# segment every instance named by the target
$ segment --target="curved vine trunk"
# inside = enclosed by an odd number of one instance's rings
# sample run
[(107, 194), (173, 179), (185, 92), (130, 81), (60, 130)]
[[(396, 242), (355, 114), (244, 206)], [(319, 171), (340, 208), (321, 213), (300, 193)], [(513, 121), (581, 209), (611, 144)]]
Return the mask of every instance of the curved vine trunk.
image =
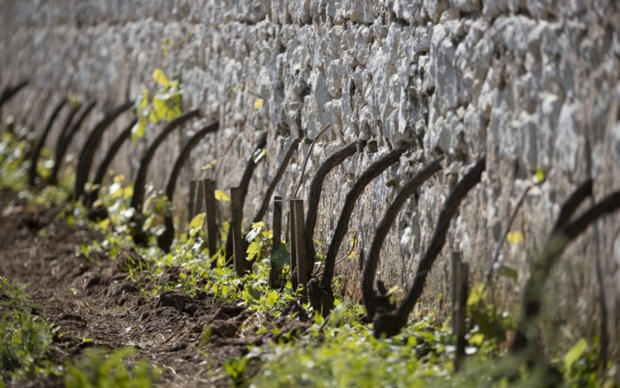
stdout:
[[(255, 155), (266, 147), (268, 131), (265, 131), (259, 138), (258, 142), (247, 163), (241, 180), (239, 185), (241, 200), (240, 198), (241, 207), (240, 212), (242, 217), (244, 203), (247, 195), (249, 184), (258, 163), (255, 159)], [(226, 264), (232, 263), (230, 259), (233, 257), (233, 242), (232, 233), (229, 233), (227, 237), (226, 246)]]
[(297, 150), (300, 139), (295, 139), (290, 146), (280, 166), (272, 180), (264, 196), (263, 201), (259, 209), (254, 217), (252, 221), (254, 223), (259, 222), (262, 220), (266, 213), (273, 193), (282, 176), (286, 170), (293, 155)]
[[(522, 311), (519, 323), (511, 349), (513, 351), (524, 350), (530, 341), (527, 335), (529, 329), (535, 318), (539, 315), (544, 284), (555, 262), (571, 240), (575, 238), (603, 213), (590, 213), (596, 206), (600, 206), (613, 197), (613, 195), (593, 206), (572, 224), (567, 226), (570, 219), (582, 202), (588, 197), (592, 195), (593, 182), (590, 178), (575, 190), (563, 204), (551, 234), (537, 260), (533, 262), (530, 278), (526, 284), (523, 298)], [(620, 206), (620, 200), (615, 204), (611, 202), (608, 212), (615, 211), (614, 205)], [(575, 229), (577, 225), (580, 229)], [(584, 218), (589, 213), (588, 217)]]
[[(71, 127), (67, 126), (64, 128), (58, 140), (55, 152), (55, 160), (53, 169), (51, 174), (48, 178), (46, 184), (57, 185), (58, 174), (65, 154), (73, 138), (82, 126), (82, 124), (88, 115), (96, 105), (95, 100), (92, 103), (88, 105), (80, 115), (75, 123)], [(74, 109), (72, 111), (72, 115), (78, 111)]]
[(410, 180), (406, 182), (392, 203), (386, 211), (383, 218), (377, 227), (367, 260), (365, 264), (363, 275), (362, 288), (363, 300), (366, 308), (368, 321), (372, 321), (376, 311), (379, 309), (390, 311), (395, 307), (390, 303), (389, 296), (384, 293), (385, 289), (382, 285), (379, 288), (380, 293), (378, 294), (374, 291), (373, 285), (380, 258), (380, 251), (385, 239), (396, 219), (400, 210), (405, 203), (419, 188), (423, 184), (438, 171), (441, 170), (441, 163), (444, 157), (440, 156), (432, 162)]
[(75, 189), (75, 199), (79, 201), (80, 199), (84, 200), (85, 196), (84, 187), (88, 180), (90, 170), (94, 157), (97, 148), (105, 131), (114, 120), (124, 112), (133, 106), (133, 102), (127, 101), (113, 110), (100, 121), (90, 133), (79, 155), (76, 174)]
[[(117, 153), (124, 142), (130, 138), (132, 129), (137, 122), (134, 118), (127, 127), (124, 128), (112, 144), (103, 160), (99, 166), (94, 180), (93, 185), (100, 187), (107, 171)], [(98, 200), (99, 190), (92, 190), (86, 197), (87, 199), (85, 205), (89, 208), (92, 204)]]
[(36, 142), (30, 157), (30, 164), (29, 169), (28, 184), (31, 186), (35, 186), (37, 175), (37, 165), (38, 161), (41, 151), (44, 146), (47, 137), (54, 123), (60, 112), (64, 106), (67, 102), (67, 98), (63, 98), (56, 106), (53, 111), (40, 138)]
[(63, 123), (62, 129), (57, 139), (57, 141), (55, 149), (55, 154), (63, 142), (62, 141), (66, 135), (69, 131), (73, 122), (73, 119), (75, 116), (79, 111), (79, 107), (77, 108), (76, 108), (72, 106), (69, 108), (71, 108), (69, 114), (65, 120), (64, 125)]
[(353, 143), (336, 152), (327, 159), (324, 162), (318, 169), (311, 184), (308, 200), (308, 210), (305, 222), (304, 229), (306, 248), (306, 254), (309, 260), (314, 260), (316, 253), (314, 242), (314, 234), (318, 213), (318, 208), (323, 185), (327, 174), (349, 157), (354, 155), (357, 151), (358, 147), (357, 143)]
[[(190, 138), (177, 158), (174, 165), (167, 184), (165, 193), (169, 201), (172, 202), (178, 176), (187, 160), (191, 152), (207, 134), (217, 131), (219, 128), (219, 121), (215, 121), (200, 130)], [(170, 247), (174, 238), (174, 225), (172, 215), (169, 214), (164, 217), (164, 224), (166, 228), (163, 234), (157, 237), (158, 246), (166, 253), (170, 253)]]
[(312, 295), (310, 299), (313, 303), (314, 311), (321, 311), (323, 316), (327, 316), (334, 307), (334, 297), (332, 289), (332, 282), (334, 274), (337, 254), (341, 244), (347, 232), (350, 219), (356, 203), (367, 185), (373, 180), (380, 175), (389, 167), (396, 163), (405, 152), (410, 149), (411, 145), (407, 144), (391, 151), (369, 166), (359, 178), (351, 189), (347, 194), (344, 206), (339, 218), (338, 222), (325, 259), (325, 265), (319, 289), (320, 295)]
[(445, 244), (447, 234), (452, 219), (456, 214), (462, 201), (467, 195), (479, 182), (486, 166), (486, 157), (482, 157), (464, 176), (449, 195), (439, 216), (437, 225), (430, 243), (418, 266), (413, 285), (395, 313), (384, 311), (375, 314), (374, 323), (374, 335), (378, 338), (384, 335), (391, 337), (397, 334), (406, 325), (408, 317), (421, 295), (424, 287), (426, 278), (432, 266)]
[[(617, 191), (591, 207), (573, 222), (568, 223), (568, 218), (563, 219), (564, 225), (559, 222), (563, 217), (561, 216), (556, 224), (559, 228), (554, 230), (541, 252), (533, 263), (530, 277), (525, 286), (521, 311), (521, 315), (518, 322), (514, 340), (510, 349), (512, 353), (524, 354), (529, 365), (544, 362), (545, 358), (543, 352), (539, 346), (538, 324), (545, 285), (552, 269), (560, 258), (566, 247), (600, 217), (620, 209), (620, 191)], [(579, 187), (562, 208), (561, 214), (572, 214), (588, 195), (587, 183)], [(550, 381), (557, 381), (557, 371), (545, 366), (544, 370), (544, 379)]]
[(146, 244), (147, 237), (142, 230), (142, 225), (143, 221), (142, 210), (144, 199), (146, 180), (149, 166), (158, 148), (164, 141), (169, 134), (176, 128), (194, 118), (199, 116), (200, 112), (197, 108), (187, 112), (169, 122), (151, 144), (144, 155), (141, 160), (139, 169), (134, 182), (134, 191), (131, 200), (130, 205), (135, 211), (131, 221), (131, 231), (132, 237), (137, 244)]
[(21, 82), (15, 86), (9, 86), (5, 87), (0, 96), (0, 111), (2, 107), (2, 106), (16, 95), (20, 91), (26, 86), (30, 83), (26, 80)]
[[(74, 117), (80, 110), (70, 105), (70, 111), (65, 120), (62, 126), (62, 128), (57, 140), (56, 146), (54, 149), (55, 165), (56, 167), (56, 156), (59, 148), (62, 143), (62, 139), (66, 136), (66, 134), (70, 129), (73, 122)], [(44, 185), (47, 185), (51, 175), (50, 175)], [(52, 172), (53, 174), (53, 169)]]
[(53, 95), (51, 91), (48, 91), (45, 96), (41, 101), (37, 109), (36, 113), (30, 116), (28, 120), (28, 122), (29, 132), (30, 132), (34, 131), (34, 127), (37, 122), (39, 122), (40, 119), (46, 107), (50, 101)]

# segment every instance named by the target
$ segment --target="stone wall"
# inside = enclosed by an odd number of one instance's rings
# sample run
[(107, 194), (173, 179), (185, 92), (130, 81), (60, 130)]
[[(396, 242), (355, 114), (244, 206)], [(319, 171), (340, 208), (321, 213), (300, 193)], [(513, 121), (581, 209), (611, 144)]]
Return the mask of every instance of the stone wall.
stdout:
[[(614, 0), (367, 0), (243, 0), (231, 2), (208, 0), (62, 0), (0, 0), (0, 60), (2, 85), (28, 77), (33, 84), (5, 110), (28, 119), (50, 90), (56, 98), (71, 91), (99, 101), (97, 114), (91, 116), (89, 125), (127, 97), (135, 98), (143, 87), (154, 88), (150, 73), (158, 67), (183, 78), (186, 108), (199, 107), (206, 117), (220, 119), (221, 130), (195, 151), (176, 196), (177, 213), (182, 214), (188, 178), (204, 175), (199, 166), (218, 158), (217, 181), (222, 190), (236, 184), (259, 131), (269, 130), (269, 159), (257, 171), (245, 209), (251, 214), (294, 136), (312, 139), (327, 122), (333, 127), (318, 143), (309, 159), (308, 181), (320, 163), (344, 144), (362, 140), (377, 143), (376, 153), (371, 147), (349, 159), (327, 179), (320, 209), (316, 237), (326, 248), (347, 192), (367, 165), (403, 142), (415, 143), (415, 150), (370, 185), (356, 209), (350, 227), (356, 230), (360, 246), (368, 251), (376, 225), (400, 184), (436, 155), (448, 155), (445, 171), (426, 184), (404, 208), (384, 247), (380, 277), (405, 289), (432, 234), (442, 203), (464, 168), (486, 153), (488, 160), (482, 183), (468, 197), (452, 227), (443, 255), (432, 272), (422, 306), (444, 308), (447, 302), (450, 252), (461, 252), (474, 268), (474, 280), (482, 279), (514, 203), (539, 166), (547, 172), (547, 182), (531, 191), (512, 228), (526, 237), (520, 244), (504, 244), (502, 260), (520, 272), (517, 283), (502, 278), (494, 287), (494, 300), (514, 312), (517, 298), (528, 273), (527, 252), (543, 245), (561, 204), (579, 183), (592, 176), (597, 200), (620, 187), (620, 82), (620, 8)], [(606, 217), (573, 244), (554, 273), (545, 312), (557, 339), (597, 335), (600, 308), (595, 263), (601, 261), (614, 357), (619, 358), (620, 328), (620, 224), (618, 215)], [(176, 153), (193, 128), (187, 128), (166, 144), (150, 177), (156, 188), (162, 188)], [(136, 169), (137, 157), (158, 128), (152, 127), (137, 151), (127, 146), (114, 168), (129, 175)], [(347, 260), (337, 268), (350, 295), (359, 298), (357, 260)], [(277, 192), (289, 197), (301, 164), (299, 156), (290, 166)], [(162, 38), (171, 38), (178, 44), (161, 60)], [(256, 95), (266, 98), (265, 105), (255, 110)], [(308, 151), (307, 141), (298, 148), (303, 158)], [(105, 140), (104, 149), (123, 122)]]

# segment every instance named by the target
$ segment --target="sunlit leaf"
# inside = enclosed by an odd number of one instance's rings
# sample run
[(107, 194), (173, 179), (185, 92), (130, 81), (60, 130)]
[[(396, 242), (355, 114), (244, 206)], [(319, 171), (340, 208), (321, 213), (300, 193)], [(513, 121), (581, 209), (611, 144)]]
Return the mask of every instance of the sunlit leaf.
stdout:
[(546, 175), (544, 171), (541, 167), (536, 167), (535, 174), (534, 178), (533, 179), (534, 183), (539, 184), (543, 183), (546, 179)]
[(257, 150), (254, 154), (253, 157), (254, 164), (255, 163), (257, 163), (263, 158), (267, 155), (267, 149), (265, 148)]
[(206, 214), (207, 213), (200, 213), (195, 216), (191, 221), (188, 228), (193, 229), (202, 228)]
[(72, 94), (68, 99), (68, 101), (71, 106), (74, 110), (77, 110), (81, 108), (82, 104), (82, 99), (80, 95), (76, 94)]
[(257, 254), (261, 249), (261, 247), (259, 243), (257, 242), (251, 242), (253, 243), (249, 244), (247, 251), (248, 254)]
[(564, 365), (566, 370), (569, 371), (571, 370), (573, 364), (582, 356), (584, 352), (587, 348), (587, 341), (583, 338), (581, 338), (566, 354), (564, 358)]
[(202, 170), (207, 170), (215, 167), (217, 163), (217, 161), (218, 160), (214, 159), (213, 160), (204, 166), (203, 165)]
[(264, 223), (262, 222), (257, 222), (259, 223), (254, 223), (251, 230), (247, 233), (246, 238), (247, 242), (252, 242), (260, 233), (262, 228), (264, 227)]
[(472, 335), (469, 339), (469, 343), (473, 345), (479, 346), (482, 345), (482, 344), (484, 340), (484, 335), (480, 333), (479, 333)]
[(107, 229), (110, 224), (110, 220), (111, 219), (107, 218), (104, 220), (99, 222), (98, 225), (101, 229)]
[(132, 127), (131, 134), (132, 141), (134, 145), (137, 144), (137, 139), (140, 138), (144, 137), (145, 129), (147, 122), (147, 120), (143, 115), (138, 122)]
[(230, 196), (228, 194), (221, 190), (215, 190), (214, 194), (215, 198), (217, 201), (230, 202), (231, 200)]
[(483, 283), (480, 283), (473, 287), (473, 288), (468, 298), (467, 302), (467, 306), (472, 306), (477, 304), (485, 298), (486, 294), (485, 288)]
[(138, 109), (139, 110), (143, 109), (147, 107), (149, 102), (149, 94), (147, 89), (143, 89), (140, 95), (137, 100), (135, 105)]
[(391, 287), (388, 291), (386, 295), (387, 296), (393, 295), (394, 294), (399, 291), (400, 287), (396, 285), (396, 286)]
[(508, 233), (506, 238), (508, 242), (512, 244), (517, 245), (524, 240), (524, 237), (522, 233), (517, 231), (512, 231)]
[(161, 69), (156, 69), (153, 73), (153, 80), (157, 83), (164, 87), (168, 87), (170, 86), (170, 82), (168, 78), (165, 74)]
[(274, 307), (278, 299), (278, 294), (274, 291), (270, 291), (267, 295), (265, 300), (268, 307)]

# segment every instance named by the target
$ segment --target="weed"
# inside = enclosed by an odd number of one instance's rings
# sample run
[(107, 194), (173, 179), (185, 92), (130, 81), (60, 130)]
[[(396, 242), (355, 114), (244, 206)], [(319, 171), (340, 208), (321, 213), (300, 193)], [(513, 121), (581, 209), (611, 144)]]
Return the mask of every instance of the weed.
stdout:
[(2, 315), (0, 322), (0, 368), (3, 372), (2, 382), (8, 383), (40, 375), (44, 375), (54, 372), (54, 369), (46, 358), (48, 349), (52, 341), (53, 327), (43, 319), (31, 314), (28, 309), (36, 306), (28, 302), (30, 296), (24, 292), (25, 286), (15, 285), (4, 278), (0, 277), (0, 306), (9, 307)]
[(102, 348), (87, 349), (85, 356), (75, 365), (69, 368), (65, 377), (65, 387), (70, 388), (144, 388), (152, 387), (159, 376), (159, 372), (151, 367), (148, 362), (142, 360), (133, 367), (128, 364), (127, 358), (134, 354), (134, 350), (130, 348), (124, 348), (117, 350), (111, 354), (106, 356), (106, 351)]

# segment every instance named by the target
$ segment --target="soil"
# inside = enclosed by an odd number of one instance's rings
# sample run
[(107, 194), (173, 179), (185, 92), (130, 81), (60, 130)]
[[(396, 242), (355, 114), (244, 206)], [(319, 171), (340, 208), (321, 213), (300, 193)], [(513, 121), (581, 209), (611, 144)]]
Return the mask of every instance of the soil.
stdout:
[[(150, 297), (133, 282), (120, 264), (102, 254), (91, 254), (88, 258), (79, 252), (78, 245), (103, 238), (97, 231), (81, 226), (69, 227), (64, 219), (59, 217), (60, 207), (46, 209), (31, 207), (13, 191), (4, 188), (0, 193), (0, 275), (20, 284), (30, 284), (26, 291), (41, 308), (32, 311), (60, 328), (50, 349), (50, 358), (57, 364), (79, 359), (87, 347), (104, 346), (112, 350), (129, 345), (137, 350), (136, 358), (147, 359), (162, 372), (158, 385), (168, 387), (229, 387), (231, 381), (220, 371), (225, 360), (247, 354), (249, 345), (262, 343), (270, 339), (250, 334), (252, 330), (239, 331), (242, 324), (251, 325), (253, 313), (240, 306), (223, 301), (201, 292), (195, 299), (181, 292), (165, 291), (158, 298)], [(274, 319), (271, 324), (286, 330), (303, 331), (309, 325), (286, 318)], [(34, 387), (64, 387), (62, 378), (49, 377), (19, 384)], [(200, 345), (204, 327), (212, 328), (212, 335), (207, 345)], [(165, 276), (175, 277), (175, 269), (171, 269)], [(126, 252), (137, 257), (135, 252)]]

